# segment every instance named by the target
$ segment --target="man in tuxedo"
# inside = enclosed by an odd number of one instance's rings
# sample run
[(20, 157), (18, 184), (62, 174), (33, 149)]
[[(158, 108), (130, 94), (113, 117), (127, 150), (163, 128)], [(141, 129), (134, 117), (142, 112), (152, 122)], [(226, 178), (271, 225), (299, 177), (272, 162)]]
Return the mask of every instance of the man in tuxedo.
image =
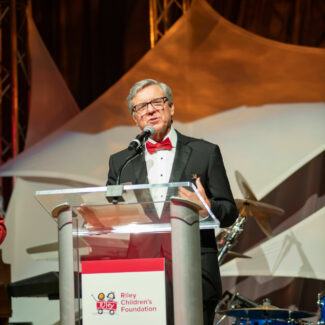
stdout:
[[(219, 147), (206, 141), (185, 136), (174, 129), (172, 125), (172, 120), (175, 109), (171, 89), (166, 84), (150, 79), (145, 79), (134, 84), (127, 98), (127, 103), (135, 123), (142, 130), (147, 126), (152, 126), (156, 132), (149, 138), (142, 152), (125, 167), (120, 176), (121, 183), (130, 183), (134, 184), (151, 183), (155, 184), (159, 183), (182, 182), (194, 181), (206, 204), (218, 219), (221, 227), (228, 227), (234, 222), (238, 214), (227, 177)], [(214, 230), (200, 230), (201, 245), (202, 279), (204, 315), (204, 325), (213, 325), (215, 307), (222, 294)], [(168, 234), (153, 234), (149, 235), (133, 235), (130, 241), (129, 258), (165, 257), (167, 261), (171, 261), (170, 239)], [(126, 149), (110, 156), (109, 169), (107, 185), (115, 185), (120, 168), (130, 155), (130, 151)], [(198, 202), (196, 194), (184, 188), (179, 188), (178, 195)], [(166, 193), (159, 192), (159, 199), (163, 201), (166, 197)], [(207, 214), (207, 209), (202, 209), (199, 214), (203, 216)]]

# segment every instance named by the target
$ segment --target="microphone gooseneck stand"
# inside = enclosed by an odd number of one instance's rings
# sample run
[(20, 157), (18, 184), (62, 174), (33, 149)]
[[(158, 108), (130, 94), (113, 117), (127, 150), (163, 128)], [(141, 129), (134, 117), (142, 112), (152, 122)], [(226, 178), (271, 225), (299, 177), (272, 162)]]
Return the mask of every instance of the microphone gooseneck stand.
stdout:
[(116, 193), (120, 196), (112, 195), (106, 196), (107, 198), (111, 198), (113, 204), (118, 204), (118, 200), (122, 193), (122, 188), (119, 188), (120, 186), (120, 180), (122, 172), (127, 165), (142, 152), (144, 147), (144, 143), (146, 142), (149, 137), (155, 134), (155, 129), (151, 126), (145, 126), (142, 132), (139, 135), (138, 134), (134, 140), (132, 140), (128, 147), (128, 150), (132, 152), (133, 150), (133, 154), (126, 159), (126, 160), (119, 169), (115, 185), (118, 189)]
[(143, 147), (144, 146), (141, 146), (129, 157), (127, 159), (120, 168), (118, 173), (116, 181), (116, 185), (120, 185), (120, 180), (122, 172), (127, 165), (134, 159), (139, 155), (141, 154)]
[[(141, 154), (141, 153), (143, 149), (143, 145), (140, 145), (131, 156), (130, 155), (122, 165), (119, 170), (116, 181), (115, 185), (120, 185), (120, 181), (122, 173), (125, 167), (134, 159)], [(118, 204), (118, 201), (119, 197), (113, 197), (112, 202), (114, 205)]]

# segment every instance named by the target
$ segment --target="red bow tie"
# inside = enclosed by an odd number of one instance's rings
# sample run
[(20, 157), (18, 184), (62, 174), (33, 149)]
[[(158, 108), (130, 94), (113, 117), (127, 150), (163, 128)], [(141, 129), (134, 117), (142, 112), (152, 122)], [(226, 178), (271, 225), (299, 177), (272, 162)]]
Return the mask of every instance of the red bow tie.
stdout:
[(167, 138), (161, 142), (153, 143), (149, 141), (146, 142), (146, 147), (149, 153), (152, 154), (157, 150), (159, 149), (164, 150), (170, 150), (172, 149), (172, 145), (170, 140), (171, 139)]

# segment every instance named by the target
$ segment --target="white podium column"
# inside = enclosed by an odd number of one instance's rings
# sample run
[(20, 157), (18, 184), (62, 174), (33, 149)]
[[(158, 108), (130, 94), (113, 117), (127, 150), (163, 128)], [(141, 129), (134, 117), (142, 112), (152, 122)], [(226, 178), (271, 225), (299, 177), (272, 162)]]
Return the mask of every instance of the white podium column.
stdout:
[(198, 211), (203, 208), (198, 203), (181, 198), (171, 198), (171, 205), (170, 209), (171, 213), (172, 245), (173, 286), (174, 308), (174, 315), (175, 325), (203, 325), (203, 309), (202, 286), (201, 263), (199, 220)]
[(71, 325), (75, 324), (74, 292), (74, 278), (73, 255), (72, 219), (72, 209), (67, 205), (62, 205), (57, 207), (52, 211), (52, 215), (58, 218), (58, 232), (59, 254), (59, 287), (60, 309), (60, 325)]

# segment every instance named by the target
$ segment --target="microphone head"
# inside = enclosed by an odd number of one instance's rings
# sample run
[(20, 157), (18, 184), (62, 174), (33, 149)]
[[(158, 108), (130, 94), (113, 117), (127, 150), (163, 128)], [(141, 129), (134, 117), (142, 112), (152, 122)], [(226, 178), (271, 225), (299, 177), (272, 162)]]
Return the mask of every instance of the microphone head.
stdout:
[(150, 134), (150, 136), (154, 135), (155, 133), (155, 129), (151, 126), (145, 126), (143, 130), (148, 133)]

